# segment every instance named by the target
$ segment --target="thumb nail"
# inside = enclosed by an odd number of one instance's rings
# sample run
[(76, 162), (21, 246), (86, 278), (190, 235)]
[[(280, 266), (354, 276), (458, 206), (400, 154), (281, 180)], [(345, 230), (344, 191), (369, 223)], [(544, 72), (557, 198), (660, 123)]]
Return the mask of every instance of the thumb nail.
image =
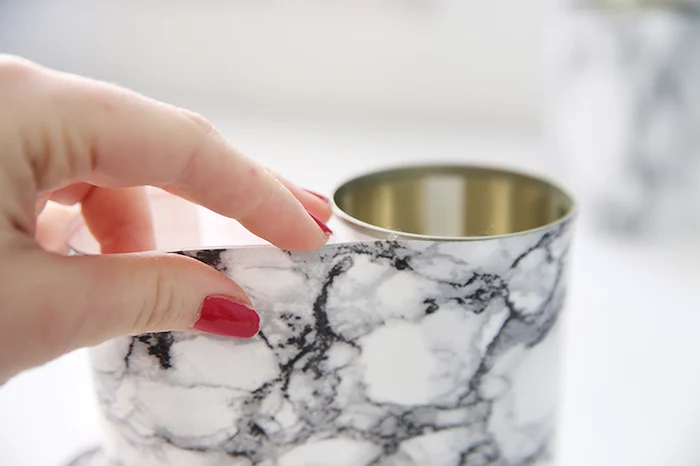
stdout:
[(194, 328), (203, 332), (230, 337), (243, 338), (250, 338), (256, 335), (260, 328), (260, 318), (257, 312), (243, 304), (237, 302), (222, 296), (208, 296), (203, 302), (199, 320), (195, 323)]

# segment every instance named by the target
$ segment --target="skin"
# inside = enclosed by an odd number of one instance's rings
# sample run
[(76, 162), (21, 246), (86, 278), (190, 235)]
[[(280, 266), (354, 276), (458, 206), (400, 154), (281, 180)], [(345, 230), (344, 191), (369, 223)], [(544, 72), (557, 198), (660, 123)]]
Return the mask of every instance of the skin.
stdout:
[[(235, 149), (201, 116), (145, 97), (116, 86), (52, 70), (13, 56), (0, 55), (0, 297), (0, 384), (25, 369), (44, 363), (72, 350), (96, 344), (119, 335), (171, 330), (190, 330), (198, 318), (204, 298), (211, 295), (226, 296), (245, 304), (251, 304), (239, 286), (222, 274), (194, 260), (182, 256), (147, 252), (153, 248), (152, 227), (144, 186), (156, 186), (235, 219), (253, 233), (288, 251), (320, 248), (328, 239), (306, 210), (326, 222), (331, 213), (328, 204), (279, 177)], [(79, 210), (102, 248), (102, 256), (66, 256), (65, 224)]]

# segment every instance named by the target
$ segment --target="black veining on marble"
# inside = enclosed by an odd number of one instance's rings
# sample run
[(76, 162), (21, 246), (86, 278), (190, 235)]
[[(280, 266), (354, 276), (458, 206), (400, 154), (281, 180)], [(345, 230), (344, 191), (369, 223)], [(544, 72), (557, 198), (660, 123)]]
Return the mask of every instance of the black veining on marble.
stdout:
[[(169, 332), (154, 332), (131, 337), (131, 339), (128, 350), (124, 358), (124, 363), (127, 370), (130, 366), (130, 361), (136, 345), (141, 344), (145, 345), (147, 353), (158, 361), (160, 368), (164, 370), (171, 369), (172, 365), (170, 349), (174, 341), (173, 333)], [(193, 258), (222, 272), (226, 272), (226, 268), (221, 265), (222, 260), (221, 256), (224, 250), (220, 249), (212, 250), (201, 250), (193, 252), (181, 252), (176, 254), (188, 256)]]
[(226, 250), (222, 249), (213, 249), (211, 250), (186, 251), (179, 254), (191, 257), (212, 267), (222, 272), (226, 272), (226, 267), (222, 266), (222, 260), (221, 255)]
[[(482, 356), (476, 373), (455, 402), (413, 406), (374, 402), (368, 397), (359, 381), (355, 382), (352, 362), (332, 369), (327, 367), (330, 351), (341, 349), (356, 356), (362, 351), (356, 342), (358, 336), (349, 337), (333, 326), (329, 317), (336, 310), (329, 307), (329, 295), (356, 263), (357, 257), (364, 257), (394, 273), (425, 274), (419, 264), (438, 253), (432, 249), (413, 250), (409, 244), (398, 241), (383, 241), (337, 245), (314, 253), (293, 254), (289, 256), (305, 274), (319, 274), (320, 279), (311, 314), (299, 314), (292, 308), (281, 313), (276, 333), (283, 329), (287, 336), (276, 341), (264, 327), (258, 337), (274, 352), (279, 362), (279, 377), (267, 382), (249, 395), (243, 395), (240, 417), (234, 421), (238, 432), (218, 444), (217, 449), (235, 457), (246, 457), (254, 464), (277, 459), (278, 455), (290, 448), (315, 439), (342, 437), (370, 442), (380, 448), (379, 453), (368, 466), (383, 466), (412, 464), (401, 447), (404, 442), (426, 435), (453, 431), (458, 428), (472, 428), (477, 434), (465, 439), (458, 454), (459, 464), (468, 466), (507, 465), (497, 439), (490, 434), (487, 426), (493, 409), (493, 399), (485, 399), (478, 393), (483, 378), (492, 369), (498, 357), (517, 345), (533, 346), (542, 340), (556, 323), (564, 296), (564, 287), (561, 279), (565, 268), (566, 249), (556, 255), (551, 249), (552, 244), (569, 230), (569, 221), (545, 233), (532, 246), (517, 257), (499, 273), (481, 271), (454, 257), (455, 270), (463, 270), (460, 275), (447, 278), (429, 278), (438, 284), (436, 293), (421, 299), (426, 311), (418, 319), (437, 313), (448, 303), (457, 304), (464, 312), (481, 315), (493, 301), (503, 302), (508, 313), (503, 325)], [(509, 280), (522, 267), (529, 255), (544, 252), (547, 266), (555, 268), (554, 281), (539, 309), (525, 313), (512, 302)], [(134, 337), (124, 359), (127, 369), (135, 346), (144, 344), (149, 355), (156, 359), (161, 370), (174, 370), (169, 350), (174, 337), (168, 332)], [(272, 429), (277, 424), (275, 414), (261, 408), (267, 400), (277, 396), (292, 404), (297, 420), (290, 429)], [(199, 452), (207, 449), (163, 432), (154, 432), (154, 437), (182, 449)], [(221, 251), (196, 252), (195, 258), (223, 272)], [(535, 464), (550, 454), (547, 440), (531, 455), (516, 464)], [(342, 415), (353, 408), (363, 412), (371, 421), (361, 428)], [(337, 401), (344, 382), (357, 385), (342, 403)], [(457, 421), (438, 421), (444, 413), (462, 413)], [(308, 261), (321, 264), (311, 270)], [(368, 333), (374, 329), (370, 324), (363, 332)]]
[(144, 334), (132, 337), (130, 343), (127, 353), (124, 358), (125, 367), (128, 369), (130, 365), (130, 360), (134, 351), (135, 345), (141, 344), (145, 345), (148, 354), (157, 360), (161, 369), (166, 370), (172, 368), (170, 349), (174, 341), (173, 333), (167, 332), (152, 333)]

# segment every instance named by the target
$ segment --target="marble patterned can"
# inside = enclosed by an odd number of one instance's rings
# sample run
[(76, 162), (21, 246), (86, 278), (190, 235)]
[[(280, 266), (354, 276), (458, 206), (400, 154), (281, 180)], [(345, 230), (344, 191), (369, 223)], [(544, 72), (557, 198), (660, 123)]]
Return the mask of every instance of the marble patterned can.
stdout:
[(90, 350), (96, 388), (107, 434), (100, 464), (131, 466), (263, 466), (425, 466), (546, 465), (553, 460), (559, 386), (559, 338), (566, 287), (567, 261), (575, 212), (574, 200), (560, 188), (536, 178), (499, 169), (458, 166), (420, 166), (378, 172), (349, 181), (335, 192), (336, 226), (345, 239), (314, 251), (293, 253), (262, 245), (180, 251), (205, 263), (237, 281), (249, 295), (262, 320), (260, 334), (249, 340), (234, 340), (205, 334), (166, 332), (113, 339)]
[(694, 0), (560, 0), (551, 38), (550, 102), (548, 122), (552, 154), (563, 162), (570, 176), (569, 183), (577, 193), (588, 218), (601, 230), (629, 236), (669, 237), (700, 230), (700, 62), (700, 4)]

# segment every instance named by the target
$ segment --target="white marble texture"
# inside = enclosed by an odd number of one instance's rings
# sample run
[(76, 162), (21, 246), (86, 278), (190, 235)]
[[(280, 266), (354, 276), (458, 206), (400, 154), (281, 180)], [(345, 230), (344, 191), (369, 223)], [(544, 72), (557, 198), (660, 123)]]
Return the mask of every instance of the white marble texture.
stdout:
[(568, 221), (549, 230), (497, 240), (452, 243), (385, 241), (332, 244), (314, 252), (291, 253), (264, 246), (187, 253), (233, 277), (246, 291), (263, 319), (260, 335), (248, 341), (181, 333), (151, 334), (112, 340), (93, 349), (91, 358), (108, 440), (104, 452), (108, 465), (191, 465), (370, 466), (545, 465), (551, 460), (559, 391), (558, 330), (565, 291), (566, 259), (572, 227)]
[[(657, 234), (681, 231), (700, 227), (700, 84), (700, 12), (697, 6), (683, 8), (611, 9), (589, 7), (568, 6), (557, 18), (556, 31), (549, 41), (553, 46), (549, 121), (551, 149), (554, 156), (563, 160), (569, 172), (570, 183), (581, 195), (584, 205), (602, 228), (627, 234)], [(580, 1), (584, 6), (594, 2)]]

